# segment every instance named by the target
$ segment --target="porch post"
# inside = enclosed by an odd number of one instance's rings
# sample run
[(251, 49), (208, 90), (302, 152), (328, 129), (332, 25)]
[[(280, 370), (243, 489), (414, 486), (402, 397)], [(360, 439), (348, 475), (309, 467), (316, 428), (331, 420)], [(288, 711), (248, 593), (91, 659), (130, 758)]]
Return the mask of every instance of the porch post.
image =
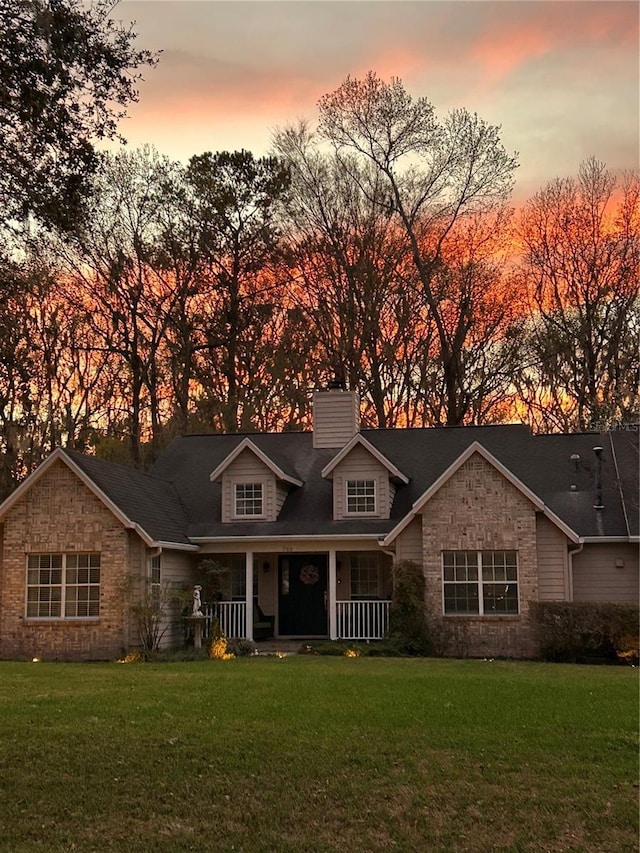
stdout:
[(337, 570), (336, 553), (335, 549), (330, 549), (329, 554), (328, 589), (329, 636), (331, 640), (337, 640)]
[(253, 640), (253, 551), (247, 551), (245, 555), (246, 598), (245, 599), (246, 607), (245, 622), (245, 639)]

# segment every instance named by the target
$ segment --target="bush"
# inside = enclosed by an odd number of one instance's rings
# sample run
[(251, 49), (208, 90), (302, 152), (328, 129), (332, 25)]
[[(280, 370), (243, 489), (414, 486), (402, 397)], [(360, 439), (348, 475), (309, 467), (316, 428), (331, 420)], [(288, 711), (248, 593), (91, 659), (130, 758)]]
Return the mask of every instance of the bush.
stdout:
[(431, 654), (432, 646), (427, 623), (425, 608), (425, 579), (421, 565), (413, 561), (405, 560), (394, 564), (393, 569), (394, 589), (390, 612), (388, 639), (396, 648), (400, 654), (421, 656)]
[(637, 664), (640, 608), (635, 604), (602, 603), (598, 602), (533, 602), (531, 606), (531, 613), (538, 632), (542, 657), (547, 660), (567, 662), (590, 662), (598, 660), (619, 661)]
[(352, 651), (358, 652), (355, 656), (367, 655), (367, 651), (363, 651), (363, 647), (353, 642), (336, 640), (338, 641), (321, 641), (312, 644), (306, 643), (300, 647), (298, 654), (311, 655), (334, 656), (352, 656), (346, 653)]
[(233, 638), (227, 640), (227, 651), (237, 657), (251, 656), (256, 654), (256, 646), (253, 640), (241, 638)]

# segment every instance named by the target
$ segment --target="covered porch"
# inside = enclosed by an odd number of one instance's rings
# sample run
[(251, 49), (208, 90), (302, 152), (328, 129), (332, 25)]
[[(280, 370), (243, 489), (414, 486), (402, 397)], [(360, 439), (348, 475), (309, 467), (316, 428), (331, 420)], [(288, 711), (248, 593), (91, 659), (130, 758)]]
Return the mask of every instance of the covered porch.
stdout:
[(203, 610), (206, 616), (205, 633), (209, 633), (213, 619), (217, 620), (226, 638), (263, 639), (338, 639), (366, 641), (383, 639), (388, 630), (391, 599), (391, 557), (366, 543), (364, 547), (352, 550), (332, 548), (301, 548), (272, 552), (260, 549), (237, 552), (212, 552), (205, 555), (228, 569), (217, 600), (203, 601)]

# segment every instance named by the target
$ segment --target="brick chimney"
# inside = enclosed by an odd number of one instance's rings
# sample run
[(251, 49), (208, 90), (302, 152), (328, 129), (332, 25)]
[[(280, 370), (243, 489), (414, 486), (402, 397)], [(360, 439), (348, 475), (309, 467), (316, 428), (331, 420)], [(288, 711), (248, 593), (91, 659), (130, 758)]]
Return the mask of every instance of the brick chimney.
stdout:
[(341, 448), (360, 430), (360, 404), (359, 395), (354, 391), (349, 391), (339, 388), (330, 388), (326, 390), (313, 392), (313, 448)]

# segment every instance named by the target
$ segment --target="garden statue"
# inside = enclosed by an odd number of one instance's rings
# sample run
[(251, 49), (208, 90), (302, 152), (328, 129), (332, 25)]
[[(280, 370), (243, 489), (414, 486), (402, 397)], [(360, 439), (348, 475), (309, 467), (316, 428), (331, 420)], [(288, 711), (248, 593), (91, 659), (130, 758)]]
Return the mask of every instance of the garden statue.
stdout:
[(194, 587), (193, 596), (192, 617), (201, 617), (204, 615), (201, 609), (201, 595), (202, 585), (195, 585)]

